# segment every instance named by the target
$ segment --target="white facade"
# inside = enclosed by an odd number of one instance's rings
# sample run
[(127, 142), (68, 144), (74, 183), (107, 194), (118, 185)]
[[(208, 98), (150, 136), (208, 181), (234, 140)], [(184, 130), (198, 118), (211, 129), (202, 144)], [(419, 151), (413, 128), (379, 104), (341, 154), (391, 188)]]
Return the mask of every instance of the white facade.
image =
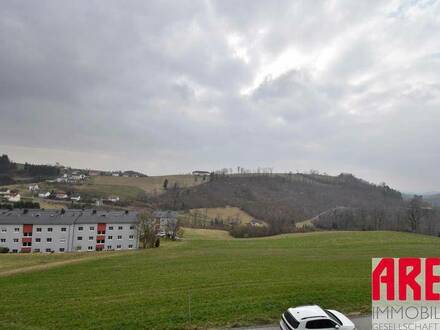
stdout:
[(0, 225), (0, 247), (8, 247), (11, 253), (12, 252), (19, 252), (22, 246), (22, 244), (21, 239), (23, 235), (22, 230), (22, 226), (18, 225)]
[(30, 210), (26, 212), (22, 210), (7, 211), (7, 209), (0, 212), (0, 247), (8, 247), (10, 252), (56, 252), (117, 250), (138, 249), (137, 218), (137, 213), (119, 212), (114, 212), (71, 210), (66, 211), (54, 210), (50, 211), (36, 210)]
[(16, 195), (11, 195), (7, 198), (9, 202), (20, 202), (21, 198), (20, 194), (14, 194)]
[(136, 224), (129, 224), (113, 223), (106, 226), (105, 235), (98, 235), (97, 223), (89, 223), (87, 224), (79, 224), (75, 226), (72, 239), (73, 243), (73, 251), (92, 251), (96, 250), (97, 238), (105, 236), (105, 242), (100, 244), (104, 244), (103, 250), (119, 250), (134, 249), (138, 248), (138, 244)]

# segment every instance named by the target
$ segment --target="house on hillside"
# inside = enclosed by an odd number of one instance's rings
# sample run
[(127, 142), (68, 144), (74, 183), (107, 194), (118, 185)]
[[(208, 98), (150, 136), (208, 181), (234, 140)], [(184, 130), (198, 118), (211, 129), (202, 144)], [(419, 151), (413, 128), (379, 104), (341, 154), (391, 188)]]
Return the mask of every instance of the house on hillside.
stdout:
[(91, 176), (97, 176), (101, 175), (101, 172), (99, 171), (90, 170), (89, 172), (88, 170), (88, 175)]
[(50, 192), (41, 192), (43, 193), (39, 193), (38, 196), (40, 198), (49, 198), (51, 194)]
[(73, 195), (75, 196), (71, 196), (70, 199), (71, 201), (78, 202), (81, 200), (81, 196), (79, 195)]
[(210, 172), (206, 171), (196, 170), (192, 172), (193, 175), (198, 176), (205, 176), (210, 175)]
[(83, 181), (87, 178), (86, 175), (82, 174), (78, 174), (76, 175), (72, 175), (68, 178), (72, 181), (77, 181), (75, 182)]
[(120, 200), (119, 196), (109, 196), (106, 201), (114, 203), (119, 202)]
[(19, 193), (17, 192), (11, 192), (9, 196), (6, 196), (8, 202), (19, 202), (21, 201), (21, 197)]
[(69, 196), (64, 192), (60, 191), (58, 192), (56, 192), (55, 197), (55, 199), (61, 200), (65, 200), (68, 199)]
[(250, 226), (255, 227), (262, 227), (265, 225), (262, 222), (255, 219), (253, 219), (249, 222)]
[(178, 212), (169, 210), (157, 210), (153, 212), (153, 216), (156, 226), (157, 231), (161, 234), (166, 234), (170, 226), (176, 226), (177, 222), (177, 218)]
[(31, 192), (36, 192), (40, 190), (38, 189), (40, 189), (38, 184), (33, 184), (35, 185), (29, 185), (28, 190)]

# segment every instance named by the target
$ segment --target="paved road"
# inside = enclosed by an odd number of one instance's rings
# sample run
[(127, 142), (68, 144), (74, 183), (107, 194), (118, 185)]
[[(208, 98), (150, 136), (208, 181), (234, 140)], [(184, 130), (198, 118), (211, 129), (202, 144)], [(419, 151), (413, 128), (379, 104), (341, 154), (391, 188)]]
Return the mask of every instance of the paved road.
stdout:
[[(372, 325), (371, 324), (371, 314), (366, 316), (349, 317), (355, 324), (357, 330), (371, 330)], [(273, 325), (269, 326), (250, 327), (246, 328), (236, 328), (233, 330), (279, 330), (279, 326), (277, 325)]]

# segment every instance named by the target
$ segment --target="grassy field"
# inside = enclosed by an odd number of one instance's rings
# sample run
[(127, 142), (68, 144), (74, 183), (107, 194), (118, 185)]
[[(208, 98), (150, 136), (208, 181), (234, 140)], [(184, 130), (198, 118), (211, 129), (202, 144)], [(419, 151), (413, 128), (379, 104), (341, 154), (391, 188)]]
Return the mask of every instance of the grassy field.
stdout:
[(184, 229), (184, 233), (183, 235), (185, 240), (228, 240), (233, 239), (229, 232), (224, 230), (204, 229), (186, 228)]
[[(226, 224), (233, 220), (238, 220), (242, 224), (247, 224), (254, 218), (244, 211), (237, 207), (219, 207), (215, 208), (206, 208), (190, 209), (189, 213), (182, 215), (190, 221), (195, 219), (201, 220), (203, 219), (206, 223), (210, 223), (216, 219), (222, 221)], [(262, 226), (265, 222), (261, 222)]]
[(192, 175), (170, 175), (168, 176), (135, 177), (124, 177), (102, 176), (93, 177), (91, 180), (91, 184), (100, 187), (104, 185), (111, 186), (134, 187), (142, 190), (149, 194), (159, 194), (164, 191), (163, 186), (165, 179), (168, 179), (168, 188), (172, 188), (176, 184), (180, 187), (189, 187), (204, 183), (201, 177), (196, 177)]
[[(423, 256), (440, 254), (440, 238), (401, 233), (385, 232), (328, 232), (282, 235), (277, 237), (253, 239), (232, 239), (224, 232), (218, 232), (186, 229), (186, 240), (175, 242), (164, 242), (161, 248), (114, 255), (110, 258), (92, 257), (81, 262), (68, 264), (43, 270), (0, 277), (0, 287), (2, 307), (0, 314), (0, 329), (80, 329), (84, 328), (105, 329), (178, 329), (207, 328), (277, 322), (281, 312), (291, 305), (314, 303), (342, 310), (347, 313), (370, 311), (370, 278), (371, 258), (377, 256)], [(24, 256), (0, 256), (0, 268), (8, 261), (11, 268), (11, 258), (20, 258)], [(18, 267), (23, 267), (23, 259), (17, 262)], [(47, 256), (38, 255), (39, 262)]]
[[(0, 277), (8, 276), (15, 274), (40, 270), (43, 270), (57, 266), (60, 266), (73, 263), (85, 261), (91, 259), (104, 258), (116, 256), (120, 256), (120, 252), (103, 253), (93, 252), (91, 253), (69, 253), (39, 254), (11, 254), (1, 255), (0, 259), (1, 263), (0, 273)], [(124, 254), (131, 254), (131, 251), (124, 251)]]

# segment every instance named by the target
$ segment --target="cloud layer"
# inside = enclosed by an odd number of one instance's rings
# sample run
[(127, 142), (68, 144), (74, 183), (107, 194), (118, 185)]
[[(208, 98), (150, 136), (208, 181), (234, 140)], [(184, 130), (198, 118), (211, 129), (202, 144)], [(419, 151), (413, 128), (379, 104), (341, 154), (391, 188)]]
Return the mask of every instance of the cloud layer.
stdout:
[(14, 160), (41, 162), (60, 162), (79, 167), (110, 169), (138, 169), (148, 174), (181, 173), (196, 169), (270, 166), (280, 171), (317, 169), (331, 173), (352, 172), (374, 182), (385, 181), (398, 188), (406, 190), (440, 190), (440, 141), (440, 3), (436, 1), (165, 1), (43, 1), (5, 1), (0, 9), (0, 151), (8, 152)]

